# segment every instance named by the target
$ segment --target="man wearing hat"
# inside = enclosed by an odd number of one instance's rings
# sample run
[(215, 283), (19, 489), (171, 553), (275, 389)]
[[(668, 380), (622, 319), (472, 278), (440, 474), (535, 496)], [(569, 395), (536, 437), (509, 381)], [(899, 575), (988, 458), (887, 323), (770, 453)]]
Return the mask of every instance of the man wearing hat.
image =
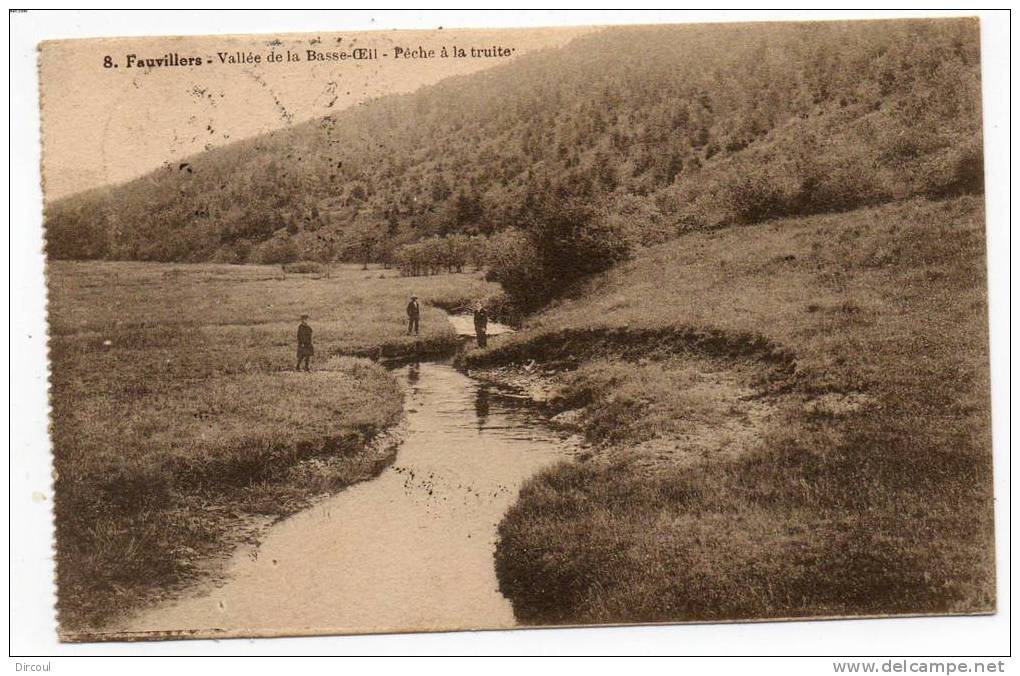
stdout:
[(408, 327), (407, 334), (410, 335), (413, 331), (415, 335), (419, 335), (419, 328), (420, 308), (417, 297), (416, 295), (412, 295), (406, 309), (408, 320)]
[(477, 343), (479, 348), (485, 348), (487, 344), (487, 331), (488, 317), (487, 312), (484, 306), (480, 304), (476, 304), (474, 308), (473, 317)]
[(303, 314), (298, 328), (297, 335), (298, 346), (297, 347), (297, 365), (296, 370), (301, 370), (302, 360), (304, 364), (304, 369), (306, 372), (310, 371), (309, 361), (314, 352), (312, 342), (312, 328), (307, 324), (308, 314)]

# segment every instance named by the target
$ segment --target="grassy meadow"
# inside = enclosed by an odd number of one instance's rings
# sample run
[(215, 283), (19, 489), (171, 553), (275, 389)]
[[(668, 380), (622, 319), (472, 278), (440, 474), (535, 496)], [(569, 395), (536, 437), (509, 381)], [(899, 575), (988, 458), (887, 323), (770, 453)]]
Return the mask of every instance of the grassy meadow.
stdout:
[[(492, 286), (469, 274), (406, 279), (386, 270), (335, 267), (328, 276), (284, 273), (279, 267), (55, 261), (49, 267), (52, 430), (56, 474), (59, 605), (62, 632), (87, 631), (202, 576), (204, 562), (227, 551), (263, 523), (301, 508), (314, 496), (372, 476), (393, 457), (382, 435), (401, 420), (403, 393), (385, 369), (369, 360), (348, 355), (384, 355), (433, 350), (456, 340), (441, 313), (429, 305), (489, 294)], [(296, 327), (301, 313), (309, 314), (316, 344), (311, 373), (296, 372)], [(404, 305), (412, 292), (422, 298), (421, 338), (406, 336)]]
[[(500, 584), (522, 622), (537, 624), (982, 612), (995, 608), (983, 204), (978, 196), (937, 201), (919, 198), (861, 210), (693, 232), (647, 248), (526, 320), (523, 330), (462, 357), (476, 376), (498, 369), (552, 379), (549, 413), (590, 440), (594, 451), (532, 477), (500, 525), (495, 561)], [(402, 393), (382, 367), (363, 357), (435, 353), (457, 341), (437, 309), (498, 292), (477, 273), (406, 279), (386, 270), (336, 267), (329, 273), (293, 274), (268, 266), (53, 262), (50, 267), (52, 390), (61, 622), (65, 631), (91, 628), (209, 573), (200, 566), (273, 518), (300, 509), (314, 496), (372, 476), (392, 457), (379, 437), (401, 419)], [(309, 313), (317, 348), (311, 375), (294, 372), (296, 318)], [(405, 337), (404, 305), (412, 292), (423, 300), (422, 337)]]
[(849, 212), (692, 233), (647, 250), (529, 320), (523, 331), (465, 356), (473, 369), (537, 360), (556, 382), (550, 411), (571, 422), (599, 448), (588, 460), (558, 465), (531, 480), (501, 524), (496, 563), (501, 585), (520, 620), (534, 624), (663, 621), (848, 615), (987, 612), (995, 608), (984, 214), (980, 196), (941, 201), (913, 200)]

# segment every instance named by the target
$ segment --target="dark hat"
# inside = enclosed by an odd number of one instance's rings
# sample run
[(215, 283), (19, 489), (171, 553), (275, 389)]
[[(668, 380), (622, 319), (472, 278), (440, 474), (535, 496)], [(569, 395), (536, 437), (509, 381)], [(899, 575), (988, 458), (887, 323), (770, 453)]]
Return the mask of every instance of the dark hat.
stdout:
[(309, 318), (309, 315), (305, 314), (302, 314), (300, 317), (301, 320), (305, 320)]

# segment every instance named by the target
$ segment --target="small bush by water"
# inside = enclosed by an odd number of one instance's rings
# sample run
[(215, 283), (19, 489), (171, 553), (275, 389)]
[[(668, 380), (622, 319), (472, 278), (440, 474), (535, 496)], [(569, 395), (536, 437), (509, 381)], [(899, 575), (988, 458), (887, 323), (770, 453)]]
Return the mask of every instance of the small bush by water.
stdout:
[(502, 233), (491, 242), (488, 278), (498, 283), (520, 310), (527, 312), (535, 310), (597, 273), (605, 271), (628, 256), (631, 246), (624, 233), (610, 222), (603, 211), (584, 201), (553, 193), (537, 198), (521, 211), (521, 228)]

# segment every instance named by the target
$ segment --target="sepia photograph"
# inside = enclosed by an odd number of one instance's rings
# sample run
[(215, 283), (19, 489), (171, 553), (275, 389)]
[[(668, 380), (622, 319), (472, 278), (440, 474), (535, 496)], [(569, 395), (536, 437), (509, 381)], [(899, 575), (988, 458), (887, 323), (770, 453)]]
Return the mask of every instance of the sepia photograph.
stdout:
[(432, 29), (125, 37), (48, 40), (38, 44), (55, 601), (58, 640), (66, 643), (989, 614), (997, 613), (981, 49), (984, 19), (961, 17)]

